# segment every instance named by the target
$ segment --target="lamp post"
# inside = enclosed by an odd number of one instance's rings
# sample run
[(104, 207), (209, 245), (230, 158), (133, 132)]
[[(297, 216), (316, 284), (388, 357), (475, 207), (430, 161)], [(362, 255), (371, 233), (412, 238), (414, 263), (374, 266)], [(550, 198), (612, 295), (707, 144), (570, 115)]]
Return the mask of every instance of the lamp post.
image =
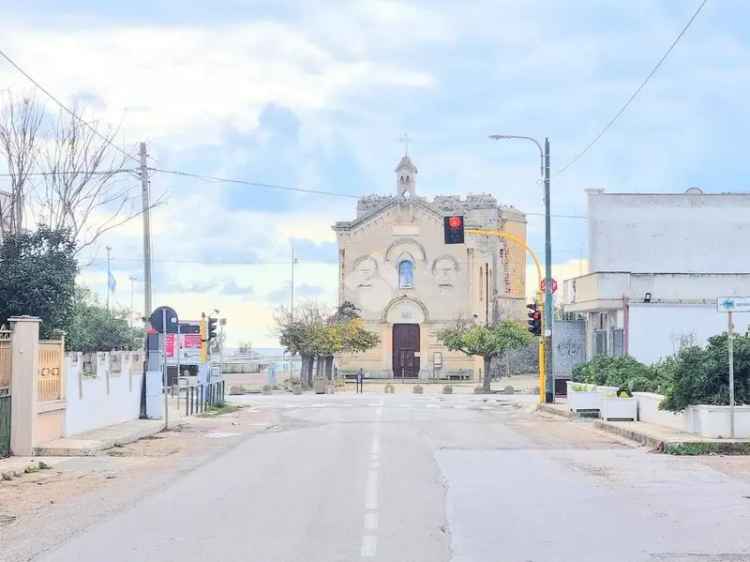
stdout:
[(537, 140), (532, 137), (513, 135), (496, 134), (489, 137), (495, 140), (503, 140), (518, 139), (533, 142), (540, 151), (540, 174), (544, 183), (545, 219), (545, 272), (544, 295), (544, 318), (543, 331), (544, 353), (545, 383), (545, 400), (548, 404), (554, 401), (554, 386), (552, 364), (551, 358), (553, 311), (551, 260), (551, 226), (550, 203), (550, 148), (549, 139), (545, 137), (544, 148)]

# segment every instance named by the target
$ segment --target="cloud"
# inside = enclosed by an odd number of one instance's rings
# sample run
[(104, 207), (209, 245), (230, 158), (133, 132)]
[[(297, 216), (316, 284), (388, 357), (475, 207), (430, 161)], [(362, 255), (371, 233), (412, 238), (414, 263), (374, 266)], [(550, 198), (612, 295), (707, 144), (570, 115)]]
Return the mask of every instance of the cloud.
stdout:
[(233, 279), (228, 279), (224, 284), (220, 292), (225, 295), (235, 295), (247, 297), (251, 296), (254, 292), (253, 287), (249, 285), (247, 286), (241, 286), (236, 283)]

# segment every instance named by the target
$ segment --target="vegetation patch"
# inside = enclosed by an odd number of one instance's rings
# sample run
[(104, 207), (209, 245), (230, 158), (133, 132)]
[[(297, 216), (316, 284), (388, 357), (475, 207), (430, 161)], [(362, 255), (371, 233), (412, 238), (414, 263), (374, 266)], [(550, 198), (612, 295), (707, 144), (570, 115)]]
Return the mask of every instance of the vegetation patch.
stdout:
[(245, 406), (225, 403), (222, 405), (216, 405), (208, 407), (199, 417), (210, 417), (222, 415), (232, 413), (237, 411), (243, 408)]
[(663, 449), (663, 453), (678, 456), (720, 455), (750, 455), (750, 442), (697, 442), (693, 443), (665, 443)]

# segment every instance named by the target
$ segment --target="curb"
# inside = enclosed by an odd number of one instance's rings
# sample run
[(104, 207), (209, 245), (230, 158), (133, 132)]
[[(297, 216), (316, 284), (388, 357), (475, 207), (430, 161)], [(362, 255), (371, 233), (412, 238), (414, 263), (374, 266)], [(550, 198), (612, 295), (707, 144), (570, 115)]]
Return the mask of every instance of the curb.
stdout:
[[(715, 455), (750, 455), (750, 441), (709, 441), (691, 440), (687, 441), (677, 440), (666, 441), (632, 429), (622, 427), (599, 419), (593, 421), (593, 425), (598, 429), (619, 436), (648, 447), (659, 453), (682, 456)], [(551, 407), (546, 404), (538, 404), (536, 410), (567, 419), (573, 419), (577, 417), (575, 414)]]
[(665, 442), (661, 440), (652, 437), (646, 434), (617, 426), (611, 424), (603, 421), (598, 420), (594, 422), (594, 426), (603, 431), (623, 437), (630, 440), (652, 448), (660, 452), (665, 452)]
[(49, 457), (78, 457), (95, 456), (109, 449), (122, 446), (159, 433), (163, 430), (163, 426), (158, 428), (145, 428), (141, 430), (133, 432), (126, 436), (113, 439), (101, 440), (91, 440), (90, 446), (84, 447), (46, 447), (42, 446), (34, 448), (34, 456)]

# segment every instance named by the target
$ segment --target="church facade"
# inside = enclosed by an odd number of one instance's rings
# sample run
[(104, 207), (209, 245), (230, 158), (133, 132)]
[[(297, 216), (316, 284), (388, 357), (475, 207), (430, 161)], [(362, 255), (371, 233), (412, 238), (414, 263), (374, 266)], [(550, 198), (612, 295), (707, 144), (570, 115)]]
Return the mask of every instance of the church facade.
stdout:
[(456, 325), (457, 321), (487, 323), (509, 318), (525, 322), (525, 251), (502, 239), (466, 234), (465, 244), (445, 245), (443, 228), (444, 216), (464, 215), (465, 228), (500, 228), (526, 241), (526, 217), (514, 207), (499, 206), (493, 195), (437, 196), (431, 200), (418, 196), (416, 191), (417, 169), (409, 157), (404, 155), (396, 169), (396, 194), (389, 196), (366, 196), (358, 201), (356, 219), (336, 223), (333, 228), (337, 235), (339, 264), (339, 304), (348, 300), (358, 307), (368, 329), (380, 335), (380, 345), (365, 353), (337, 356), (339, 372), (349, 373), (363, 369), (369, 378), (455, 378), (481, 380), (482, 359), (468, 357), (460, 352), (449, 352), (436, 337), (439, 330)]

